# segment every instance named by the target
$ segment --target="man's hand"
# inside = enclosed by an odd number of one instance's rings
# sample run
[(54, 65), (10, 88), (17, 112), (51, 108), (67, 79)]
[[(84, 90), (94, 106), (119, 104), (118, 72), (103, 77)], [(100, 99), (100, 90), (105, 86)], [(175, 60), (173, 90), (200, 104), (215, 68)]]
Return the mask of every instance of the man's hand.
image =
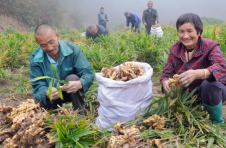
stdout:
[(147, 26), (147, 24), (148, 23), (144, 22), (144, 26)]
[(179, 82), (182, 87), (187, 87), (196, 79), (197, 79), (198, 72), (197, 74), (197, 72), (199, 71), (195, 70), (189, 70), (181, 74), (180, 75), (178, 79)]
[(168, 83), (168, 80), (165, 80), (163, 83), (163, 87), (167, 94), (168, 93), (172, 90), (171, 89)]
[(133, 28), (133, 31), (137, 30), (136, 29), (135, 25)]
[[(52, 100), (56, 100), (60, 98), (58, 90), (54, 87), (52, 87)], [(50, 100), (49, 91), (47, 91), (46, 94), (47, 98), (49, 98)]]
[(80, 81), (69, 81), (69, 84), (65, 85), (64, 84), (62, 88), (61, 86), (62, 91), (66, 91), (66, 93), (75, 93), (80, 89), (82, 89), (82, 85)]
[(110, 20), (108, 19), (104, 19), (104, 21), (108, 22)]

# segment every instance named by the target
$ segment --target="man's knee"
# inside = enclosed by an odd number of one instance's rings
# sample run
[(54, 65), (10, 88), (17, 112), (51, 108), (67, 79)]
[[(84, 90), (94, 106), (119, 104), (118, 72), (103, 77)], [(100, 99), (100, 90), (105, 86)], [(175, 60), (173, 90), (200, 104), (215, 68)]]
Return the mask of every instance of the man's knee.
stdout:
[(73, 74), (69, 75), (65, 78), (65, 81), (78, 81), (80, 79), (77, 75)]

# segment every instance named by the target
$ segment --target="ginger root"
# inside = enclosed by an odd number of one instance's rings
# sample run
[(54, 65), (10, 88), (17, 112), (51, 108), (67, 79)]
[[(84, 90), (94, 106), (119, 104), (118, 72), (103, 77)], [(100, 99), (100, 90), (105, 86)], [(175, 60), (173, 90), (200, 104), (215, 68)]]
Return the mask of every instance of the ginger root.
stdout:
[(113, 68), (109, 68), (103, 67), (101, 71), (103, 73), (103, 77), (109, 78), (113, 80), (120, 81), (128, 81), (132, 79), (134, 79), (138, 77), (143, 75), (144, 73), (142, 66), (135, 65), (134, 63), (125, 63), (118, 67), (120, 68), (116, 70)]
[(149, 126), (152, 126), (155, 130), (159, 131), (163, 130), (165, 125), (166, 120), (163, 116), (162, 118), (155, 114), (155, 115), (152, 116), (144, 120), (143, 123)]
[(123, 123), (117, 123), (114, 128), (114, 130), (108, 144), (107, 148), (125, 148), (129, 146), (130, 147), (135, 147), (135, 146), (140, 140), (140, 134), (139, 127), (133, 126), (130, 128), (125, 128), (126, 125)]
[(179, 88), (180, 86), (179, 82), (178, 81), (179, 76), (180, 75), (176, 74), (172, 77), (174, 78), (169, 78), (168, 82), (169, 86), (171, 86), (173, 88)]
[(153, 27), (151, 28), (155, 29), (161, 26), (158, 24), (156, 24), (151, 26)]

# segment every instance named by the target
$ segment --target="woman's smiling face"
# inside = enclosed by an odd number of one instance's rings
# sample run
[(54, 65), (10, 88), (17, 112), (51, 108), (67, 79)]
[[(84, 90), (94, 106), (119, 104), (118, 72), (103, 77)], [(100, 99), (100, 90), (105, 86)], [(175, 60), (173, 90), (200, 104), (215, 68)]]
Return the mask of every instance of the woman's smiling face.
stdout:
[(196, 45), (198, 41), (200, 34), (199, 32), (198, 34), (193, 24), (191, 23), (186, 23), (182, 25), (178, 28), (178, 35), (181, 42), (187, 49), (193, 49)]

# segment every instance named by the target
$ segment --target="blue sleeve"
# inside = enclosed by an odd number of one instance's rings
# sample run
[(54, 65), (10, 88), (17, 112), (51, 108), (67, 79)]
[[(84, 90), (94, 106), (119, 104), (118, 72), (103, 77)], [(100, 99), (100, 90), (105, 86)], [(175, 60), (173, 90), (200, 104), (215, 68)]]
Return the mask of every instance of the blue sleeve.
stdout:
[(107, 15), (105, 13), (105, 19), (107, 19)]
[(130, 21), (126, 16), (126, 25), (128, 28)]
[[(33, 94), (35, 98), (39, 100), (44, 102), (46, 105), (46, 93), (48, 90), (48, 84), (46, 80), (47, 79), (42, 79), (40, 80), (31, 82), (31, 83), (33, 90)], [(39, 64), (38, 63), (34, 63), (33, 61), (33, 57), (31, 57), (30, 60), (30, 80), (31, 80), (37, 77), (44, 76), (44, 73), (43, 73), (41, 68)]]
[(101, 18), (100, 14), (98, 14), (98, 20), (101, 22), (105, 20)]
[(138, 18), (138, 16), (134, 15), (134, 24), (133, 28), (134, 26), (137, 27), (138, 25), (138, 21), (139, 23)]

